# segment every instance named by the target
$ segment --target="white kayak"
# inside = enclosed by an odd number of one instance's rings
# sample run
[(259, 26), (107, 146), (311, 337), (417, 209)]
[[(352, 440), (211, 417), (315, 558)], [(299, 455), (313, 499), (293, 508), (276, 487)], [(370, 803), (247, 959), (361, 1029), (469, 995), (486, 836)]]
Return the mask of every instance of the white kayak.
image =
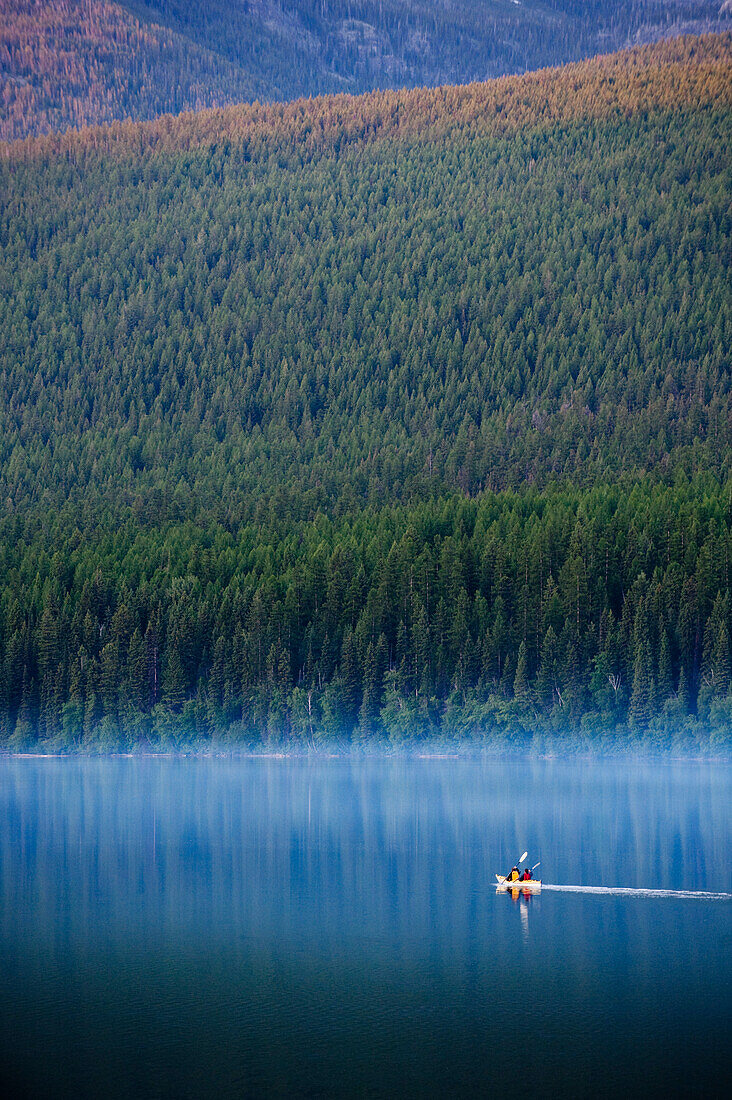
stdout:
[(521, 879), (509, 881), (506, 876), (496, 874), (496, 878), (498, 883), (496, 890), (532, 892), (530, 893), (540, 892), (542, 884), (540, 880), (521, 880)]

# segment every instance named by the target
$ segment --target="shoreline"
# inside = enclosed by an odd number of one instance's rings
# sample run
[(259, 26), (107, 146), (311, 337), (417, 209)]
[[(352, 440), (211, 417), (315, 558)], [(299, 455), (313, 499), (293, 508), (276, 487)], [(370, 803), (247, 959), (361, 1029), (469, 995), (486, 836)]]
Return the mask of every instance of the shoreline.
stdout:
[(537, 761), (565, 761), (588, 763), (630, 762), (708, 764), (732, 764), (732, 754), (687, 754), (666, 750), (642, 750), (590, 751), (585, 747), (580, 751), (536, 751), (529, 748), (499, 751), (488, 749), (466, 749), (449, 752), (430, 752), (384, 747), (365, 751), (358, 749), (345, 749), (340, 751), (314, 749), (285, 751), (221, 750), (188, 748), (179, 750), (108, 752), (96, 752), (82, 749), (66, 752), (14, 752), (0, 749), (0, 761), (23, 760), (248, 760), (284, 761), (307, 760), (367, 761), (371, 760), (468, 761), (484, 762), (517, 759), (529, 759)]

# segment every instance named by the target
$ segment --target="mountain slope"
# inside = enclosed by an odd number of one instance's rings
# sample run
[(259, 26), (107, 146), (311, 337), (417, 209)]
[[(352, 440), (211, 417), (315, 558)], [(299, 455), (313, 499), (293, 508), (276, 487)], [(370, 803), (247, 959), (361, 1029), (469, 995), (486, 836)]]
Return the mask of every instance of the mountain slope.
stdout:
[(374, 88), (459, 83), (538, 68), (672, 35), (725, 29), (729, 16), (719, 0), (624, 0), (610, 4), (603, 0), (374, 0), (210, 0), (132, 0), (124, 5), (141, 16), (161, 23), (228, 58), (250, 72), (266, 74), (278, 98), (338, 91), (360, 92)]
[(675, 34), (732, 27), (732, 12), (717, 0), (625, 0), (612, 4), (571, 0), (385, 0), (215, 0), (159, 0), (118, 4), (96, 0), (0, 0), (0, 138), (6, 139), (125, 118), (145, 119), (165, 113), (255, 99), (270, 101), (324, 93), (462, 82), (533, 69)]
[(139, 20), (118, 5), (99, 0), (51, 0), (42, 4), (31, 0), (0, 0), (0, 138), (6, 140), (123, 118), (151, 118), (165, 112), (187, 110), (262, 96), (267, 88), (220, 55), (215, 54), (167, 28)]
[(460, 89), (380, 94), (267, 108), (242, 108), (8, 146), (4, 165), (0, 326), (0, 493), (18, 505), (66, 498), (155, 501), (175, 488), (183, 500), (233, 516), (246, 514), (262, 495), (287, 485), (300, 512), (455, 488), (470, 492), (563, 476), (589, 482), (624, 470), (719, 469), (728, 454), (730, 399), (729, 195), (730, 39), (676, 42), (555, 72)]
[(732, 726), (730, 559), (732, 555), (732, 296), (730, 292), (732, 39), (722, 36), (677, 40), (551, 71), (479, 85), (235, 108), (30, 139), (0, 149), (0, 737), (8, 747), (102, 748), (210, 741), (309, 745), (321, 738), (415, 740), (431, 732), (525, 742), (531, 735), (725, 749)]

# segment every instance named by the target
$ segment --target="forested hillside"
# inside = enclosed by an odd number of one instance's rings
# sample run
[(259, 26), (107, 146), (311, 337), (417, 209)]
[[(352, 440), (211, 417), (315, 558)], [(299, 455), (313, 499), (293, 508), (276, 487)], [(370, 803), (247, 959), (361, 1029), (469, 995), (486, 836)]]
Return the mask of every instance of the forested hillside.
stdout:
[(462, 89), (380, 94), (261, 109), (245, 108), (21, 143), (1, 161), (0, 352), (0, 498), (24, 510), (73, 502), (114, 509), (123, 504), (171, 517), (212, 511), (228, 524), (248, 516), (275, 489), (299, 515), (458, 489), (471, 493), (567, 477), (579, 485), (627, 471), (724, 471), (729, 418), (730, 42), (725, 38), (652, 47), (628, 57)]
[(97, 0), (0, 0), (0, 140), (128, 118), (148, 119), (164, 113), (251, 100), (272, 101), (339, 91), (358, 93), (368, 89), (458, 83), (537, 68), (682, 33), (729, 29), (732, 24), (730, 5), (720, 0), (535, 0), (310, 0), (137, 0), (122, 4)]
[(31, 134), (58, 131), (125, 118), (148, 119), (166, 112), (176, 112), (266, 96), (268, 86), (234, 64), (170, 29), (138, 19), (118, 5), (101, 0), (0, 0), (0, 139), (11, 140)]
[(724, 29), (732, 16), (718, 0), (507, 0), (234, 0), (131, 0), (123, 5), (140, 16), (165, 25), (270, 82), (276, 99), (338, 91), (359, 92), (375, 88), (461, 83), (558, 64), (669, 35)]
[(6, 145), (0, 165), (0, 502), (0, 712), (8, 744), (113, 745), (120, 740), (340, 738), (406, 740), (427, 734), (614, 732), (619, 737), (726, 739), (731, 719), (729, 590), (732, 297), (730, 285), (732, 42), (725, 36), (677, 41), (563, 69), (476, 86), (235, 109)]

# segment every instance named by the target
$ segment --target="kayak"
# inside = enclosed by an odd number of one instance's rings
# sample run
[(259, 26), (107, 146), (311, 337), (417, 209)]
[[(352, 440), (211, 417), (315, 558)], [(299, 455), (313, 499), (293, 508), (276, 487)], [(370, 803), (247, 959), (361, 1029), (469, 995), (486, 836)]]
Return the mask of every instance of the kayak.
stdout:
[(496, 878), (498, 882), (497, 890), (502, 891), (511, 891), (540, 892), (542, 884), (541, 880), (520, 880), (508, 881), (506, 877), (497, 874)]
[(522, 891), (531, 893), (540, 892), (542, 884), (541, 880), (518, 880), (510, 881), (504, 876), (496, 874), (496, 878), (498, 882), (497, 891)]

